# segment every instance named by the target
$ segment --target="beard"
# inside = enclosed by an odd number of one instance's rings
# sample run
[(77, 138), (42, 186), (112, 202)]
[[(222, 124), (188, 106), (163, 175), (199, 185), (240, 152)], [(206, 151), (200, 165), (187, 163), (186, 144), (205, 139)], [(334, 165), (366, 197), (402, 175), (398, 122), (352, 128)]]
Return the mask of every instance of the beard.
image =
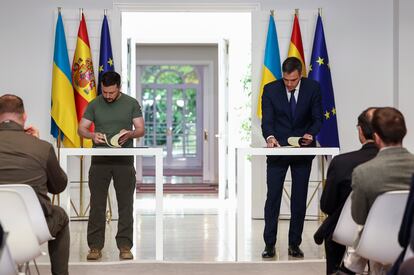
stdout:
[(109, 100), (106, 98), (104, 98), (105, 102), (109, 104), (113, 103), (114, 102), (116, 101), (113, 99)]

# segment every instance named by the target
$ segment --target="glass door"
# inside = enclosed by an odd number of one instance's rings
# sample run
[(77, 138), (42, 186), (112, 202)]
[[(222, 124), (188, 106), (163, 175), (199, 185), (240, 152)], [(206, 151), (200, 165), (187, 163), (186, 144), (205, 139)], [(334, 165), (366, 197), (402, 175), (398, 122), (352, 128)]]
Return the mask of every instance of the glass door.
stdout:
[[(164, 150), (164, 167), (167, 169), (202, 169), (202, 131), (203, 127), (202, 122), (202, 108), (201, 85), (197, 66), (176, 66), (164, 65), (162, 66), (144, 66), (142, 77), (142, 97), (143, 113), (145, 121), (146, 133), (144, 139), (144, 145), (152, 147), (157, 146), (162, 146)], [(152, 166), (151, 161), (144, 161), (144, 167)]]

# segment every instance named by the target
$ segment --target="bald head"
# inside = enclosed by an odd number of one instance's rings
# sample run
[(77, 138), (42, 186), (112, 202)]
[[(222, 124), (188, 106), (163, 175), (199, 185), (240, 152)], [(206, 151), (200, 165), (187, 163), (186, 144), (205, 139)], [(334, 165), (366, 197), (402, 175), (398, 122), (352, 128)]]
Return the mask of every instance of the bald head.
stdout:
[(8, 120), (12, 120), (20, 124), (24, 124), (25, 118), (25, 113), (24, 106), (23, 102), (21, 98), (15, 95), (9, 94), (5, 94), (0, 97), (0, 122), (2, 122)]
[(373, 141), (374, 137), (373, 138), (372, 120), (374, 111), (378, 108), (375, 107), (369, 107), (361, 113), (358, 117), (358, 124), (357, 124), (359, 132), (359, 138), (361, 143), (363, 144), (370, 140)]

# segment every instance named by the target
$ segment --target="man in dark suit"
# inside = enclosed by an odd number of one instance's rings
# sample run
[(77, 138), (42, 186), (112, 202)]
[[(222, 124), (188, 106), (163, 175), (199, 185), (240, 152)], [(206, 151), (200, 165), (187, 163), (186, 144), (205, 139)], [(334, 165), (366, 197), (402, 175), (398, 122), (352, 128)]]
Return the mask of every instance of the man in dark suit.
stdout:
[[(315, 138), (321, 127), (323, 119), (320, 88), (319, 82), (301, 77), (302, 66), (301, 61), (294, 57), (289, 57), (282, 63), (283, 79), (269, 83), (264, 88), (262, 99), (262, 132), (269, 148), (285, 146), (289, 137), (303, 137), (300, 145), (307, 146), (315, 145)], [(286, 172), (290, 165), (292, 178), (291, 205), (291, 217), (289, 231), (289, 245), (288, 252), (290, 256), (303, 258), (303, 253), (299, 246), (302, 240), (302, 234), (305, 214), (308, 185), (313, 156), (267, 156), (267, 197), (265, 205), (265, 227), (263, 236), (266, 246), (262, 254), (262, 258), (272, 258), (275, 254), (275, 247), (280, 206)]]
[(375, 157), (378, 151), (373, 139), (373, 132), (371, 122), (375, 108), (368, 108), (358, 116), (358, 122), (357, 126), (359, 139), (363, 146), (359, 150), (339, 155), (332, 160), (328, 168), (326, 184), (320, 200), (320, 206), (322, 211), (328, 215), (328, 216), (318, 230), (314, 237), (325, 241), (326, 269), (327, 274), (335, 273), (338, 269), (344, 255), (346, 247), (333, 241), (332, 234), (334, 230), (345, 202), (351, 191), (351, 185), (352, 173), (355, 167)]

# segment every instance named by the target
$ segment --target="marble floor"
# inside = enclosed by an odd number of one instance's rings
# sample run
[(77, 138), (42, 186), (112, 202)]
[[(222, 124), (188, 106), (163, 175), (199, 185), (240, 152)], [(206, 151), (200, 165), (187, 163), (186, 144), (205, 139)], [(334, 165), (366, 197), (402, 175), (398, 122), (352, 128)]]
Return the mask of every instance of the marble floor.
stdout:
[[(235, 216), (234, 207), (227, 201), (221, 201), (217, 199), (217, 195), (186, 195), (173, 194), (165, 195), (164, 206), (164, 260), (184, 262), (191, 261), (197, 262), (230, 261), (235, 261), (235, 237), (234, 226)], [(135, 206), (136, 212), (135, 216), (134, 241), (133, 253), (135, 261), (155, 261), (155, 202), (152, 194), (137, 195)], [(88, 249), (86, 237), (87, 221), (71, 221), (70, 227), (71, 235), (70, 263), (76, 263), (86, 262), (86, 256)], [(264, 224), (264, 220), (252, 220), (251, 227), (247, 229), (247, 237), (245, 245), (248, 261), (255, 262), (265, 261), (260, 257), (264, 246), (262, 235)], [(323, 246), (317, 246), (313, 240), (313, 235), (318, 226), (318, 221), (305, 221), (303, 239), (301, 247), (305, 254), (304, 260), (324, 260)], [(101, 262), (118, 262), (118, 250), (116, 246), (115, 238), (117, 227), (117, 221), (112, 221), (107, 224), (105, 245)], [(287, 250), (288, 220), (280, 220), (279, 225), (279, 235), (276, 247), (277, 255), (272, 261), (285, 261), (298, 260), (288, 256)], [(49, 262), (48, 256), (42, 256), (37, 260), (40, 264)], [(47, 252), (47, 246), (43, 245), (42, 250)]]

